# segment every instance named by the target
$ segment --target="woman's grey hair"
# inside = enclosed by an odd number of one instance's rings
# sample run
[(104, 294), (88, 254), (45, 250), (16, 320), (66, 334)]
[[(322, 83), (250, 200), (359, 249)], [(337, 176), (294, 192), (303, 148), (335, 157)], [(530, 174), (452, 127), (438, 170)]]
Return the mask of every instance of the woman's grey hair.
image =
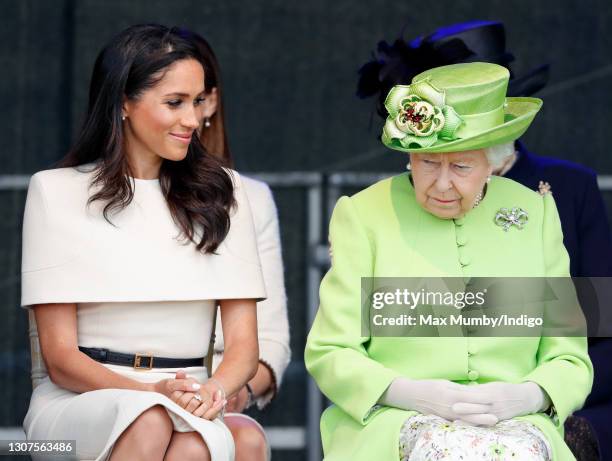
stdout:
[(509, 142), (507, 143), (501, 144), (488, 147), (484, 149), (486, 155), (490, 165), (495, 169), (501, 167), (508, 158), (509, 157), (514, 154), (515, 150), (514, 142)]

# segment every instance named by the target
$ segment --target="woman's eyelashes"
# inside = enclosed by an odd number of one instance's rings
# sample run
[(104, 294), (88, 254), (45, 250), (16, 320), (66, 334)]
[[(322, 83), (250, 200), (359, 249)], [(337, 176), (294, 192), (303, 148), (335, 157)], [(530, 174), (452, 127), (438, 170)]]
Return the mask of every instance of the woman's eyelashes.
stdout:
[(425, 159), (423, 159), (422, 162), (426, 168), (437, 168), (440, 164), (441, 163), (436, 161)]
[[(454, 163), (450, 163), (449, 168), (456, 173), (461, 176), (467, 175), (471, 173), (473, 169), (473, 165), (466, 163), (460, 162)], [(432, 173), (438, 171), (441, 167), (441, 162), (439, 161), (428, 159), (422, 159), (421, 162), (422, 162), (424, 171)]]
[[(165, 104), (172, 108), (177, 108), (181, 106), (185, 100), (181, 99), (171, 99), (173, 100), (166, 101)], [(205, 100), (205, 98), (203, 97), (199, 97), (195, 99), (194, 98), (193, 105), (197, 107), (201, 105)]]
[(467, 172), (471, 170), (472, 168), (472, 166), (464, 164), (453, 164), (454, 168), (460, 171)]

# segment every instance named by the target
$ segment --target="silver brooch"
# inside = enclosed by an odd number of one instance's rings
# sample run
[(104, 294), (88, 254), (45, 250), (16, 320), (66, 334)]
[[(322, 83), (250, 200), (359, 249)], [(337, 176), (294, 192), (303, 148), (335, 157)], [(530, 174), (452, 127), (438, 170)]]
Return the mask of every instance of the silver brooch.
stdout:
[(510, 209), (506, 208), (502, 208), (496, 213), (495, 218), (495, 224), (502, 227), (504, 231), (508, 231), (510, 227), (514, 225), (519, 229), (523, 229), (528, 220), (528, 213), (524, 210), (518, 207), (514, 207)]

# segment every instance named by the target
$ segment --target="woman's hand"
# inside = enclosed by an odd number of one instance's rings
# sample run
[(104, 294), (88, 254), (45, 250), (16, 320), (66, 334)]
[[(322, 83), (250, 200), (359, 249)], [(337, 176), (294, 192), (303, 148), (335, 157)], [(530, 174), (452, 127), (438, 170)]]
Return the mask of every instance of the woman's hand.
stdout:
[(186, 400), (184, 396), (188, 394), (192, 399), (201, 388), (200, 382), (192, 378), (187, 378), (185, 371), (180, 371), (176, 373), (175, 378), (170, 378), (159, 381), (153, 384), (153, 391), (164, 395), (176, 403), (184, 409), (187, 405), (186, 403), (180, 404)]
[[(200, 407), (193, 411), (193, 414), (204, 419), (211, 420), (215, 419), (223, 410), (223, 409), (227, 404), (227, 400), (224, 399), (221, 390), (215, 390), (214, 385), (210, 389), (212, 397), (208, 402), (203, 402)], [(204, 386), (208, 385), (206, 383)]]
[[(491, 411), (490, 396), (477, 393), (468, 392), (469, 386), (459, 384), (446, 380), (413, 380), (406, 378), (397, 378), (389, 386), (379, 401), (386, 405), (409, 410), (413, 410), (423, 414), (433, 414), (450, 421), (461, 420), (470, 424), (490, 426), (498, 423), (498, 418)], [(465, 411), (461, 413), (456, 412), (454, 406), (461, 403), (466, 405), (459, 408)]]
[(230, 412), (239, 413), (244, 411), (248, 402), (248, 392), (245, 385), (236, 394), (229, 399), (227, 404), (226, 411)]
[[(491, 383), (469, 386), (466, 392), (473, 397), (477, 397), (483, 400), (489, 404), (490, 408), (488, 412), (496, 416), (500, 421), (510, 419), (514, 417), (540, 412), (550, 406), (550, 400), (546, 393), (535, 382), (529, 382), (517, 384), (500, 382), (491, 382)], [(452, 410), (463, 417), (464, 415), (473, 413), (472, 404), (467, 402), (461, 402), (453, 405)]]
[(196, 380), (192, 378), (188, 378), (185, 372), (181, 370), (176, 373), (175, 379), (162, 380), (154, 385), (169, 393), (161, 392), (177, 404), (189, 412), (196, 416), (211, 420), (217, 417), (227, 403), (223, 398), (222, 393), (213, 383), (209, 382), (201, 384)]

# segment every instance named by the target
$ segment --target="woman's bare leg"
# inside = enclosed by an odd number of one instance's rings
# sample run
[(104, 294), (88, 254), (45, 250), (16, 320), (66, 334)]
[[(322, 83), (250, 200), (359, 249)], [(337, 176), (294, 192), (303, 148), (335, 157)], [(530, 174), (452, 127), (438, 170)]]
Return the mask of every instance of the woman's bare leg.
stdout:
[(246, 418), (238, 416), (227, 415), (224, 420), (225, 423), (230, 430), (234, 439), (236, 452), (235, 461), (266, 461), (267, 453), (267, 445), (265, 437), (259, 426), (252, 421)]
[(173, 424), (166, 411), (162, 406), (154, 406), (144, 412), (124, 431), (115, 444), (111, 454), (110, 461), (121, 461), (125, 460), (136, 461), (159, 461), (163, 460), (173, 433)]
[(165, 456), (164, 461), (210, 461), (210, 454), (206, 444), (198, 432), (188, 432), (184, 433), (174, 432), (173, 434)]

